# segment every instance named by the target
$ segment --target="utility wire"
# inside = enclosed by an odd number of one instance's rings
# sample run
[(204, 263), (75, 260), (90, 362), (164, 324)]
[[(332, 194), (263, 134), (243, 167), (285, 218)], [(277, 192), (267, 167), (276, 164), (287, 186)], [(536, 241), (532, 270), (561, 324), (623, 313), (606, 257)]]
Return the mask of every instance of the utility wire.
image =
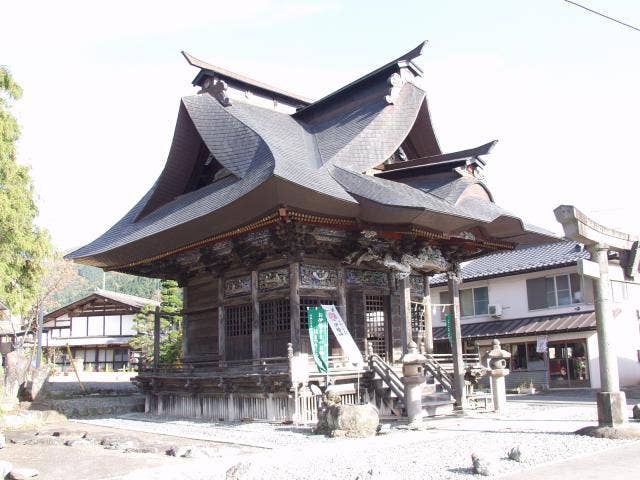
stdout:
[(566, 2), (574, 5), (605, 18), (613, 21), (627, 27), (640, 32), (640, 28), (633, 26), (599, 12), (591, 9), (587, 7), (570, 0), (563, 0)]

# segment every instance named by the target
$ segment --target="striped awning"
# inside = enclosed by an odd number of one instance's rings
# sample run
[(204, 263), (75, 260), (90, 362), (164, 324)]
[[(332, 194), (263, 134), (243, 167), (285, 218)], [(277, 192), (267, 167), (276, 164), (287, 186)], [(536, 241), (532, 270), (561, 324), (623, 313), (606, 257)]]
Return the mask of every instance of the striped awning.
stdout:
[[(486, 322), (461, 324), (462, 339), (476, 339), (481, 338), (548, 334), (589, 330), (595, 330), (596, 326), (595, 311), (582, 313), (568, 314), (507, 320), (497, 320)], [(446, 327), (435, 327), (433, 331), (435, 340), (447, 340)]]

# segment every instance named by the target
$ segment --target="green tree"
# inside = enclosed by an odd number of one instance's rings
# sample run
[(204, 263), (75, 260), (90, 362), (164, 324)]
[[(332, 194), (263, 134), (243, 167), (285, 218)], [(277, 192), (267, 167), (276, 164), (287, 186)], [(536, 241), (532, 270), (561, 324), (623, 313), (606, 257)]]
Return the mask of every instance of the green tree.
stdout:
[(47, 232), (37, 227), (35, 222), (38, 212), (34, 199), (34, 190), (28, 167), (17, 164), (16, 145), (20, 131), (17, 121), (10, 111), (13, 102), (21, 97), (23, 89), (14, 81), (7, 67), (0, 66), (0, 298), (13, 312), (26, 314), (36, 300), (40, 280), (43, 273), (42, 261), (50, 252), (50, 244)]
[[(182, 335), (181, 328), (182, 318), (181, 314), (183, 306), (181, 290), (176, 282), (172, 280), (163, 280), (161, 284), (160, 325), (160, 355), (159, 362), (163, 364), (179, 364), (182, 357)], [(134, 319), (134, 328), (136, 335), (129, 343), (131, 348), (142, 352), (148, 364), (153, 361), (154, 324), (155, 308), (148, 305)]]

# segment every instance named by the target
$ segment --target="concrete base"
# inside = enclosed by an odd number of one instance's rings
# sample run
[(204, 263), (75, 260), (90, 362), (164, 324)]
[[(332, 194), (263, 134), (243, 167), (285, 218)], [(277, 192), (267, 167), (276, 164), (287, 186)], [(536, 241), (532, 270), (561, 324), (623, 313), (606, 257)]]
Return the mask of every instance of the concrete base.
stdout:
[(628, 418), (626, 402), (626, 397), (624, 392), (599, 392), (597, 396), (598, 422), (600, 427), (613, 427), (622, 425), (627, 422)]

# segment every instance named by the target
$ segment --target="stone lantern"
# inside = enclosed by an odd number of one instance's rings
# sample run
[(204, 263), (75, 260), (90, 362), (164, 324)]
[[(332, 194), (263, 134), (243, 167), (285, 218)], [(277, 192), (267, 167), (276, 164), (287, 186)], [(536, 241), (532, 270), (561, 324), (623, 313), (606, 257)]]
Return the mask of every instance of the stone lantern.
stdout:
[(426, 381), (425, 370), (426, 357), (419, 352), (417, 345), (413, 340), (408, 344), (408, 352), (402, 357), (402, 368), (403, 374), (402, 381), (405, 387), (405, 403), (407, 414), (411, 423), (417, 422), (421, 420), (423, 415), (422, 404), (422, 395), (424, 386)]
[(508, 359), (512, 356), (509, 352), (501, 349), (499, 340), (494, 339), (492, 348), (485, 356), (488, 366), (488, 374), (490, 377), (493, 399), (494, 410), (499, 411), (506, 406), (506, 394), (505, 381), (504, 377), (511, 372), (506, 368)]

